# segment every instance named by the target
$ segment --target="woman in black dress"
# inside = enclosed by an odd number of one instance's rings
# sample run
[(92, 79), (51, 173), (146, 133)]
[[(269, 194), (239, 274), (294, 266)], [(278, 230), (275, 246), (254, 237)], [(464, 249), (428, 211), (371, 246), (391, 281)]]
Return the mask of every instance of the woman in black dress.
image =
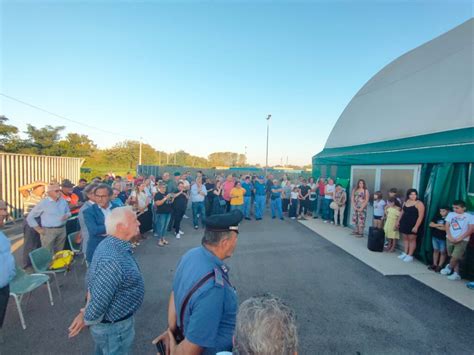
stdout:
[(409, 189), (406, 195), (406, 199), (396, 225), (403, 237), (404, 252), (398, 257), (405, 262), (409, 262), (413, 261), (413, 255), (416, 249), (417, 234), (424, 217), (425, 207), (423, 203), (418, 198), (418, 193), (416, 189)]
[[(213, 189), (212, 194), (213, 194), (212, 207), (211, 215), (221, 214), (225, 212), (225, 201), (223, 198), (223, 190), (222, 181), (220, 180), (216, 180), (215, 188)], [(220, 201), (224, 201), (224, 203), (222, 202)]]

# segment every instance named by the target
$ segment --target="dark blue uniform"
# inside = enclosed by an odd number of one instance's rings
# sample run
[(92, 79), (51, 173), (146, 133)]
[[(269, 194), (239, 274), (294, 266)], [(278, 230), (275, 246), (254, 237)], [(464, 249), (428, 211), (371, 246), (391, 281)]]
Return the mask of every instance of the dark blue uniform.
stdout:
[[(220, 351), (232, 351), (232, 339), (235, 326), (238, 305), (236, 292), (228, 278), (228, 268), (224, 263), (205, 247), (201, 246), (188, 251), (180, 260), (176, 273), (173, 285), (174, 297), (178, 326), (184, 330), (184, 335), (187, 340), (205, 349), (204, 354), (214, 354)], [(181, 317), (180, 312), (183, 301), (194, 286), (209, 273), (214, 274), (191, 296), (184, 313), (184, 329), (180, 321)]]

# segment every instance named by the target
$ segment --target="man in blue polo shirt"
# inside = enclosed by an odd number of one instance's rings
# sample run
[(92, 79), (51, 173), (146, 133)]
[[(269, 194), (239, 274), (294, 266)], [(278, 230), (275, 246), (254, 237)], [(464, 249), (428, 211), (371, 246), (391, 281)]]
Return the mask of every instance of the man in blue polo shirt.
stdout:
[(253, 186), (250, 180), (250, 176), (245, 176), (245, 178), (243, 182), (242, 181), (242, 186), (245, 190), (244, 199), (243, 213), (246, 220), (250, 220), (251, 198), (252, 194)]
[(264, 183), (264, 178), (263, 176), (259, 176), (254, 185), (255, 197), (255, 214), (256, 220), (260, 220), (263, 218), (263, 214), (265, 209), (266, 195), (266, 187)]
[(190, 250), (181, 258), (176, 271), (168, 311), (169, 329), (154, 340), (155, 345), (162, 340), (169, 349), (169, 330), (181, 340), (177, 348), (177, 353), (188, 354), (215, 354), (221, 351), (232, 351), (233, 344), (232, 339), (235, 326), (238, 305), (236, 292), (229, 279), (229, 268), (223, 261), (231, 257), (237, 245), (238, 225), (243, 218), (241, 210), (235, 210), (230, 213), (211, 216), (206, 220), (206, 230), (202, 240), (202, 246)]

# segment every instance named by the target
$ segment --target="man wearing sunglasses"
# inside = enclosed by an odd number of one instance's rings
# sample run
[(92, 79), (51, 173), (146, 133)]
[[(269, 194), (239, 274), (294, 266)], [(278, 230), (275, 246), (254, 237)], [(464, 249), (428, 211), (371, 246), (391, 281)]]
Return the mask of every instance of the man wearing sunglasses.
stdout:
[(39, 202), (31, 211), (27, 217), (27, 221), (28, 225), (39, 233), (42, 247), (47, 248), (50, 252), (55, 253), (60, 250), (63, 250), (66, 238), (66, 229), (65, 224), (71, 214), (68, 204), (61, 196), (61, 190), (59, 184), (50, 184), (47, 188), (47, 197)]
[(170, 331), (179, 342), (176, 353), (192, 355), (203, 354), (215, 354), (221, 351), (232, 351), (232, 338), (235, 326), (238, 305), (236, 292), (229, 279), (229, 268), (223, 261), (232, 256), (237, 244), (238, 226), (244, 216), (240, 210), (235, 210), (230, 213), (211, 216), (206, 221), (206, 229), (202, 241), (202, 246), (190, 250), (180, 260), (175, 276), (168, 311), (168, 330), (154, 340), (155, 344), (162, 342), (169, 351)]

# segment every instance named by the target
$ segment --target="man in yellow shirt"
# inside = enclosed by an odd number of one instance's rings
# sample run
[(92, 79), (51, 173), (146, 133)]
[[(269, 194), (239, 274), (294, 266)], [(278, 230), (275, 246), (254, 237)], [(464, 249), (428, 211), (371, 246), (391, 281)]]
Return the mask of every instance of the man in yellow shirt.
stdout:
[(246, 191), (242, 186), (241, 181), (236, 181), (234, 187), (230, 193), (231, 201), (230, 199), (231, 211), (235, 210), (239, 210), (243, 212), (244, 199), (244, 195)]

